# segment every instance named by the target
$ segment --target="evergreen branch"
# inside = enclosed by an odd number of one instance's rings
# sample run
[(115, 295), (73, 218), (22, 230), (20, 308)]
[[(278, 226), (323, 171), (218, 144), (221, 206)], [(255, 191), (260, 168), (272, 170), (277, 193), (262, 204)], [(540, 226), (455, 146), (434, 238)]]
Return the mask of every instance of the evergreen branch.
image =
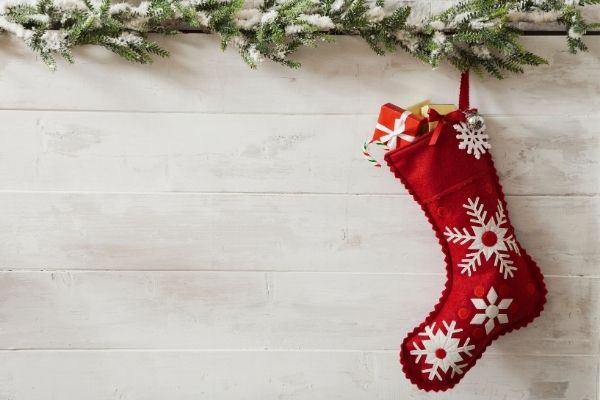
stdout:
[(582, 39), (586, 32), (599, 25), (586, 22), (582, 15), (581, 7), (600, 4), (599, 0), (464, 0), (435, 16), (419, 19), (406, 4), (387, 8), (382, 0), (289, 0), (283, 1), (265, 0), (259, 8), (246, 8), (244, 0), (145, 0), (136, 6), (111, 0), (6, 0), (0, 4), (0, 30), (21, 39), (51, 68), (56, 68), (56, 56), (73, 63), (72, 50), (85, 44), (101, 46), (132, 62), (152, 63), (152, 56), (166, 57), (169, 53), (147, 37), (148, 33), (173, 34), (185, 25), (220, 35), (222, 47), (235, 46), (247, 64), (254, 68), (264, 60), (270, 60), (291, 67), (300, 66), (291, 57), (300, 47), (313, 47), (324, 41), (334, 40), (332, 34), (360, 35), (377, 54), (390, 53), (399, 48), (435, 67), (445, 61), (462, 70), (469, 69), (501, 78), (505, 72), (522, 73), (525, 67), (545, 64), (545, 60), (523, 48), (518, 31), (513, 25), (519, 22), (556, 22), (565, 28), (568, 51), (574, 53), (588, 49)]

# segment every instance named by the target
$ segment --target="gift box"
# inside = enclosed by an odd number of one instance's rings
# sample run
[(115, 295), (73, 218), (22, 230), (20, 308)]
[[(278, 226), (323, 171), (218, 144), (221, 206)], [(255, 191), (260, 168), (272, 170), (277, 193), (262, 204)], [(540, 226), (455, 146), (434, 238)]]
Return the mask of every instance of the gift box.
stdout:
[(411, 143), (419, 135), (427, 132), (427, 120), (421, 114), (420, 109), (427, 102), (423, 102), (406, 110), (390, 103), (384, 104), (381, 108), (378, 120), (371, 141), (384, 143), (389, 150), (403, 147)]
[[(458, 108), (452, 104), (425, 104), (420, 107), (420, 115), (425, 117), (429, 117), (429, 110), (432, 109), (442, 116), (450, 113), (456, 110)], [(428, 121), (428, 131), (432, 131), (437, 125), (438, 121)]]

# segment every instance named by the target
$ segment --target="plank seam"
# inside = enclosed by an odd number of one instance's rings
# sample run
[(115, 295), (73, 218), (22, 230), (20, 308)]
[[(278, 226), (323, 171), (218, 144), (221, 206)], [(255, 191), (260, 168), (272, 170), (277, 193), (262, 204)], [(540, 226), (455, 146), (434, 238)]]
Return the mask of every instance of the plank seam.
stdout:
[[(239, 192), (229, 191), (218, 192), (206, 191), (133, 191), (128, 192), (118, 191), (85, 191), (63, 190), (0, 190), (0, 195), (9, 194), (21, 194), (68, 195), (79, 195), (83, 196), (106, 195), (139, 196), (238, 196), (274, 197), (309, 196), (317, 196), (331, 197), (335, 196), (356, 197), (379, 197), (402, 198), (410, 198), (411, 196), (406, 193), (393, 193), (377, 192), (371, 193), (349, 192), (283, 192), (271, 191), (259, 192), (243, 191)], [(600, 193), (591, 192), (589, 193), (566, 193), (556, 194), (552, 193), (544, 194), (506, 194), (506, 197), (523, 198), (595, 198), (600, 197)]]

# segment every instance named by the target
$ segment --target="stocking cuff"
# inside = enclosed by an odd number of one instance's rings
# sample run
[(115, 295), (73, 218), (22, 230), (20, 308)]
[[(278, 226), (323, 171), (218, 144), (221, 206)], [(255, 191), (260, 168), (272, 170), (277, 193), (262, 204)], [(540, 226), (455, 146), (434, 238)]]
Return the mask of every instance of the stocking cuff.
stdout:
[(408, 146), (388, 152), (385, 156), (386, 161), (393, 172), (408, 186), (413, 189), (413, 194), (419, 201), (426, 203), (447, 193), (457, 190), (481, 176), (488, 175), (493, 167), (489, 153), (484, 154), (478, 159), (459, 148), (455, 129), (450, 125), (446, 125), (435, 146), (430, 144), (431, 134), (422, 136)]

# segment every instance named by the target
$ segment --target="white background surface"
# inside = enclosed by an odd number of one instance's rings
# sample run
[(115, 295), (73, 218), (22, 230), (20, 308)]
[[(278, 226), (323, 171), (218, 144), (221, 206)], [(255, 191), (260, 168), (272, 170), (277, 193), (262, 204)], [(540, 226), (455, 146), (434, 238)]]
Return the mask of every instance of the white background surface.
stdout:
[[(403, 54), (377, 58), (358, 38), (339, 38), (337, 44), (300, 52), (303, 69), (295, 71), (269, 64), (251, 72), (233, 51), (221, 53), (213, 36), (190, 34), (163, 42), (173, 57), (150, 66), (131, 65), (98, 49), (84, 49), (73, 66), (62, 65), (52, 74), (20, 44), (2, 36), (0, 67), (0, 364), (0, 400), (343, 399), (422, 399), (435, 397), (419, 391), (402, 377), (396, 353), (403, 336), (429, 312), (439, 296), (444, 281), (441, 251), (420, 209), (386, 170), (373, 169), (360, 155), (362, 140), (372, 131), (380, 105), (388, 101), (404, 106), (429, 98), (437, 102), (455, 102), (458, 75), (447, 67), (434, 71)], [(599, 337), (600, 135), (600, 40), (589, 37), (590, 53), (568, 56), (562, 38), (529, 38), (525, 44), (549, 59), (551, 64), (503, 81), (474, 79), (472, 101), (487, 117), (494, 154), (519, 239), (541, 266), (550, 292), (546, 311), (529, 328), (499, 339), (455, 390), (434, 396), (438, 399), (598, 399)]]

